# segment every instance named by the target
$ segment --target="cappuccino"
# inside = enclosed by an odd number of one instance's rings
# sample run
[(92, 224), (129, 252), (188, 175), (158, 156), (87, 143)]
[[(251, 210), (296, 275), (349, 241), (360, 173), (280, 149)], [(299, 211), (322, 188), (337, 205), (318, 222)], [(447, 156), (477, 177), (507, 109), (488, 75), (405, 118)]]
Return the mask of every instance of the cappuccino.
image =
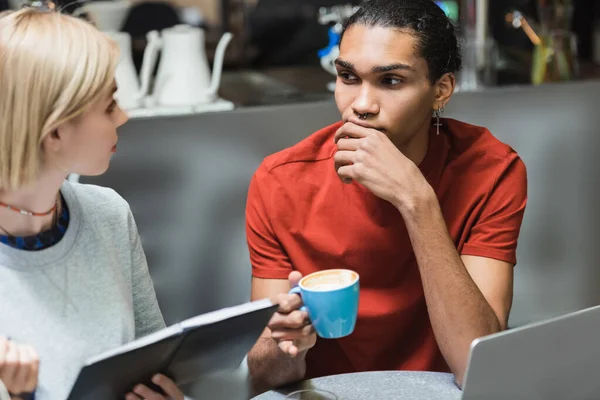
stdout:
[(336, 290), (353, 284), (358, 278), (358, 274), (352, 271), (346, 270), (325, 270), (308, 276), (301, 280), (301, 286), (309, 290), (318, 291), (327, 291)]
[(345, 285), (338, 283), (319, 283), (317, 284), (305, 285), (305, 287), (311, 290), (318, 291), (326, 291), (335, 290), (345, 286)]

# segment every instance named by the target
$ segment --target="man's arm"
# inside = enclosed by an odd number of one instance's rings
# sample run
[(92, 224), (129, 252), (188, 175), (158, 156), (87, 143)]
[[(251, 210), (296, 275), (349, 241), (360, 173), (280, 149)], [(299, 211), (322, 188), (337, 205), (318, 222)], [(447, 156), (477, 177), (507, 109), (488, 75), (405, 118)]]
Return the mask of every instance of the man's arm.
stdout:
[(290, 288), (296, 285), (302, 276), (300, 272), (294, 270), (292, 263), (277, 237), (271, 221), (277, 213), (275, 207), (280, 203), (272, 198), (278, 192), (277, 181), (273, 179), (265, 165), (261, 163), (250, 184), (246, 209), (246, 232), (253, 274), (251, 299), (256, 300), (266, 298), (270, 298), (280, 306), (273, 316), (264, 332), (248, 355), (248, 367), (254, 391), (258, 393), (289, 383), (303, 379), (306, 367), (304, 359), (306, 351), (316, 343), (316, 335), (310, 322), (306, 311), (300, 311), (302, 300), (298, 294), (288, 294)]
[(457, 383), (461, 385), (467, 363), (470, 345), (474, 339), (506, 329), (510, 309), (512, 302), (513, 264), (487, 258), (470, 256), (459, 256), (456, 248), (449, 235), (436, 197), (432, 190), (431, 195), (412, 210), (402, 212), (408, 230), (421, 275), (429, 315), (437, 342), (444, 357), (455, 376)]
[(429, 315), (437, 342), (457, 381), (461, 385), (467, 362), (471, 342), (476, 338), (505, 329), (512, 300), (512, 270), (515, 259), (514, 254), (527, 199), (527, 184), (525, 167), (516, 154), (509, 152), (504, 159), (503, 169), (496, 177), (492, 191), (462, 250), (463, 259), (459, 254), (448, 232), (436, 194), (417, 166), (399, 151), (387, 136), (377, 130), (346, 123), (335, 134), (338, 151), (334, 156), (336, 169), (343, 182), (354, 180), (362, 184), (374, 194), (394, 205), (402, 215), (408, 231), (419, 268)]
[(258, 394), (270, 389), (304, 379), (306, 368), (305, 357), (307, 350), (315, 344), (313, 326), (308, 324), (306, 313), (298, 310), (301, 305), (301, 301), (299, 295), (287, 295), (289, 290), (301, 276), (299, 272), (292, 272), (289, 280), (252, 278), (252, 285), (251, 300), (270, 298), (278, 302), (280, 307), (259, 339), (248, 355), (248, 365), (254, 394)]

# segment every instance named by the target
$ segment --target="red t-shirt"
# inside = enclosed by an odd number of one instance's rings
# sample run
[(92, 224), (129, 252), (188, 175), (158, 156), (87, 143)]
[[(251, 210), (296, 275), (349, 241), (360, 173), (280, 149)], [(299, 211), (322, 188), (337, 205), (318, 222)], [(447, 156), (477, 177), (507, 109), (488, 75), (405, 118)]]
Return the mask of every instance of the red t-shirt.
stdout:
[[(357, 183), (343, 184), (335, 171), (333, 157), (336, 151), (333, 137), (341, 122), (318, 131), (296, 145), (266, 158), (255, 173), (250, 185), (246, 211), (247, 237), (254, 277), (270, 279), (286, 279), (293, 269), (305, 275), (324, 269), (341, 268), (354, 270), (360, 274), (359, 314), (355, 330), (350, 336), (335, 340), (318, 339), (316, 346), (307, 353), (307, 378), (335, 374), (376, 370), (416, 370), (449, 371), (436, 343), (428, 315), (420, 275), (406, 227), (398, 210)], [(419, 168), (436, 192), (450, 234), (460, 254), (492, 258), (516, 264), (516, 246), (527, 197), (526, 168), (516, 152), (498, 140), (487, 129), (444, 118), (440, 136), (431, 128), (427, 153)]]

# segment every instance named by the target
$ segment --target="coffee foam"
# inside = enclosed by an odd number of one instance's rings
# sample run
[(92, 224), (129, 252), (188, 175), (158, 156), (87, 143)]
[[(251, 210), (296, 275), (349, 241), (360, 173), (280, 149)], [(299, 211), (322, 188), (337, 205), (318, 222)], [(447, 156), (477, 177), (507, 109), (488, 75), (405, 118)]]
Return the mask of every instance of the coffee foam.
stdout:
[(348, 286), (355, 282), (358, 278), (358, 274), (352, 271), (338, 270), (332, 270), (328, 271), (324, 271), (309, 275), (301, 280), (301, 285), (307, 289), (317, 291), (329, 291)]

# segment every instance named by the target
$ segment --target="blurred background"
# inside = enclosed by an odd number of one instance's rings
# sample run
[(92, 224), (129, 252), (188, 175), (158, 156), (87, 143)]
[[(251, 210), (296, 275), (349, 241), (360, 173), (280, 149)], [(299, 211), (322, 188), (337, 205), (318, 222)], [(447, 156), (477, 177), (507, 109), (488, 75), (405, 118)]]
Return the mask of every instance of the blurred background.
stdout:
[[(101, 29), (115, 35), (127, 53), (125, 80), (134, 81), (132, 67), (137, 75), (141, 72), (145, 51), (149, 46), (148, 32), (157, 32), (183, 24), (201, 29), (202, 37), (198, 40), (189, 40), (152, 53), (157, 56), (151, 73), (156, 73), (165, 52), (177, 45), (181, 51), (200, 52), (207, 69), (217, 60), (223, 71), (217, 91), (222, 98), (239, 105), (249, 106), (276, 103), (283, 99), (287, 101), (320, 99), (331, 92), (334, 71), (330, 63), (335, 55), (340, 23), (351, 14), (360, 1), (324, 0), (110, 0), (89, 1), (55, 0), (54, 7), (89, 18)], [(536, 84), (594, 78), (600, 74), (597, 64), (600, 60), (600, 1), (590, 0), (438, 0), (438, 4), (459, 28), (464, 57), (464, 68), (459, 77), (459, 91), (480, 90), (484, 88), (520, 84)], [(218, 43), (226, 32), (232, 33), (232, 39), (224, 48), (222, 56), (216, 51)], [(24, 0), (0, 0), (0, 8), (17, 8)], [(122, 97), (131, 96), (137, 85), (129, 83), (133, 88), (123, 89)], [(154, 74), (149, 74), (147, 94), (151, 94)], [(198, 81), (209, 84), (207, 74)], [(190, 65), (198, 65), (196, 60), (185, 60)], [(186, 66), (180, 66), (178, 72), (185, 70)], [(138, 103), (127, 108), (137, 108)]]
[[(105, 176), (80, 179), (114, 188), (132, 204), (167, 323), (173, 323), (197, 314), (250, 300), (250, 267), (244, 229), (246, 191), (253, 172), (265, 156), (290, 146), (322, 127), (340, 119), (333, 100), (335, 78), (331, 63), (336, 57), (341, 23), (354, 12), (358, 4), (335, 0), (130, 0), (68, 1), (36, 3), (32, 5), (57, 8), (89, 20), (116, 40), (122, 52), (117, 72), (117, 100), (132, 118), (121, 130), (119, 150)], [(600, 303), (600, 271), (596, 259), (599, 213), (595, 154), (600, 145), (597, 124), (600, 65), (600, 2), (593, 0), (445, 0), (436, 2), (458, 26), (465, 67), (459, 74), (457, 90), (444, 115), (488, 127), (497, 137), (517, 149), (528, 167), (530, 199), (521, 234), (511, 327)], [(7, 0), (2, 8), (21, 8), (20, 0)]]
[[(89, 19), (117, 40), (123, 54), (117, 71), (118, 101), (130, 114), (130, 122), (121, 129), (119, 151), (105, 176), (80, 180), (115, 188), (130, 203), (138, 225), (163, 312), (168, 323), (249, 300), (251, 272), (244, 230), (244, 210), (248, 185), (253, 172), (265, 156), (292, 145), (322, 127), (340, 119), (333, 98), (335, 79), (332, 63), (336, 56), (341, 23), (352, 14), (359, 3), (336, 0), (181, 0), (159, 1), (126, 0), (75, 2), (62, 0), (48, 5)], [(528, 169), (529, 202), (521, 232), (515, 278), (515, 298), (509, 326), (513, 327), (600, 304), (600, 269), (597, 250), (600, 242), (600, 165), (596, 160), (600, 142), (598, 127), (600, 79), (600, 2), (596, 0), (449, 0), (436, 2), (459, 27), (465, 67), (458, 77), (458, 88), (444, 115), (489, 128), (498, 138), (518, 150)], [(0, 0), (0, 8), (20, 8), (19, 0)]]

